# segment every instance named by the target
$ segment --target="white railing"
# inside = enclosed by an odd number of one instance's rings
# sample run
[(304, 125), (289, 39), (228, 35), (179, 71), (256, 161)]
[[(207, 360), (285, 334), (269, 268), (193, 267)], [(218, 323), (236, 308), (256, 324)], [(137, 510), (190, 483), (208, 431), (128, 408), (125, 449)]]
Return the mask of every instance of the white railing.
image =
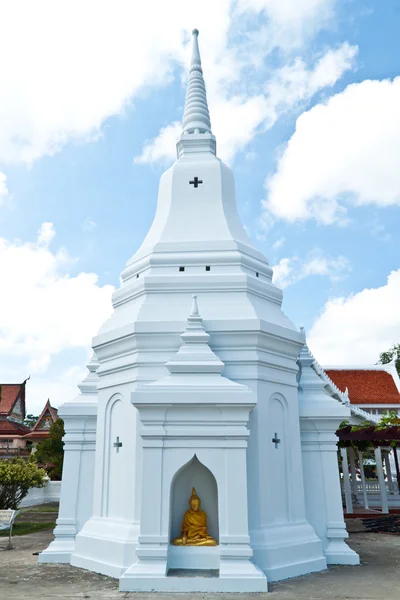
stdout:
[(42, 488), (31, 488), (26, 497), (22, 501), (20, 505), (21, 508), (54, 502), (59, 502), (60, 498), (61, 485), (61, 481), (48, 481), (46, 485)]
[[(376, 494), (380, 494), (380, 487), (378, 481), (367, 481), (365, 485), (367, 493)], [(399, 494), (398, 482), (393, 481), (390, 487), (389, 482), (384, 482), (388, 493)], [(357, 490), (359, 494), (363, 494), (363, 487), (361, 482), (357, 482)]]

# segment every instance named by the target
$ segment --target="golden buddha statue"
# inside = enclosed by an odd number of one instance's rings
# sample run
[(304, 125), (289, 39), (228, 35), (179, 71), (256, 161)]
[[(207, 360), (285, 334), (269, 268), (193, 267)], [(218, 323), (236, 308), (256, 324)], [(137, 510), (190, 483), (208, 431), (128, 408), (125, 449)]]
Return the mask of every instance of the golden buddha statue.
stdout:
[(200, 504), (200, 499), (197, 495), (194, 486), (192, 489), (192, 494), (189, 500), (190, 509), (185, 513), (181, 530), (181, 537), (175, 538), (172, 542), (173, 545), (200, 546), (213, 546), (217, 545), (216, 540), (207, 534), (207, 519), (206, 512), (202, 510), (199, 510)]

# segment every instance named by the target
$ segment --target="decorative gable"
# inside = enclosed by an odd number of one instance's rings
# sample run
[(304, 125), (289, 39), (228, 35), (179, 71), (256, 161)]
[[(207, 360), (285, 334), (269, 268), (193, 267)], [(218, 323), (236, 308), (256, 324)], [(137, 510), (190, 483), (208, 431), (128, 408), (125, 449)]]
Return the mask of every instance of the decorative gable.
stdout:
[(39, 424), (38, 429), (47, 430), (49, 429), (53, 422), (53, 420), (50, 414), (48, 413), (46, 413), (41, 420)]
[(9, 417), (10, 420), (13, 420), (18, 422), (22, 422), (24, 417), (21, 397), (18, 397), (18, 398), (11, 410)]

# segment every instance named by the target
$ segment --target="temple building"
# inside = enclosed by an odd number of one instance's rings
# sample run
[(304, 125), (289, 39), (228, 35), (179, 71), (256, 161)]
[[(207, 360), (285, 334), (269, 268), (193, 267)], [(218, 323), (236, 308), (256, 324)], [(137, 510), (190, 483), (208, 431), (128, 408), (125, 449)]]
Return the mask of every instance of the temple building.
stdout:
[(28, 456), (34, 448), (38, 442), (48, 438), (51, 424), (58, 418), (56, 409), (52, 407), (48, 399), (39, 418), (33, 426), (29, 426), (24, 423), (26, 415), (26, 384), (28, 380), (24, 380), (21, 384), (0, 384), (0, 458), (10, 458), (14, 456)]
[(0, 384), (0, 457), (3, 458), (19, 455), (29, 455), (30, 451), (24, 438), (25, 435), (30, 432), (30, 428), (23, 423), (25, 416), (25, 402), (26, 380), (19, 384)]
[(194, 29), (192, 54), (176, 162), (161, 176), (156, 214), (148, 235), (122, 271), (120, 288), (113, 295), (114, 312), (93, 340), (94, 354), (78, 396), (58, 409), (65, 425), (65, 453), (60, 508), (53, 542), (39, 557), (39, 562), (62, 562), (120, 579), (120, 591), (259, 592), (268, 590), (268, 582), (326, 569), (329, 564), (359, 564), (359, 557), (346, 543), (347, 534), (343, 516), (335, 433), (341, 422), (352, 417), (347, 396), (336, 387), (308, 350), (304, 331), (299, 331), (281, 310), (283, 292), (272, 283), (272, 270), (265, 256), (254, 247), (238, 217), (232, 170), (217, 158), (217, 141), (212, 131), (198, 44), (198, 31)]
[(395, 411), (400, 417), (400, 379), (394, 362), (383, 365), (349, 366), (334, 366), (324, 367), (325, 371), (331, 379), (341, 391), (347, 393), (351, 406), (356, 406), (373, 415), (380, 416), (387, 412)]
[(58, 413), (57, 409), (51, 406), (49, 398), (35, 424), (31, 427), (29, 432), (24, 437), (27, 443), (33, 446), (33, 447), (37, 445), (37, 443), (46, 439), (49, 437), (49, 431), (51, 426), (58, 418)]

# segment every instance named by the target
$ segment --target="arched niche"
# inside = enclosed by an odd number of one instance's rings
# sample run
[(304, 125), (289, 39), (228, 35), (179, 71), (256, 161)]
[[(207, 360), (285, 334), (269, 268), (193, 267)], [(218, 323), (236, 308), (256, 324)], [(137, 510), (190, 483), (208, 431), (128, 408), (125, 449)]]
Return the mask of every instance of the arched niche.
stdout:
[(182, 523), (185, 512), (190, 509), (189, 501), (192, 491), (192, 487), (195, 487), (197, 494), (200, 498), (201, 502), (200, 509), (205, 511), (207, 515), (207, 521), (208, 533), (218, 541), (219, 537), (218, 512), (218, 492), (216, 479), (209, 469), (198, 460), (195, 454), (192, 459), (181, 468), (175, 475), (171, 483), (170, 526), (170, 540), (180, 536)]

